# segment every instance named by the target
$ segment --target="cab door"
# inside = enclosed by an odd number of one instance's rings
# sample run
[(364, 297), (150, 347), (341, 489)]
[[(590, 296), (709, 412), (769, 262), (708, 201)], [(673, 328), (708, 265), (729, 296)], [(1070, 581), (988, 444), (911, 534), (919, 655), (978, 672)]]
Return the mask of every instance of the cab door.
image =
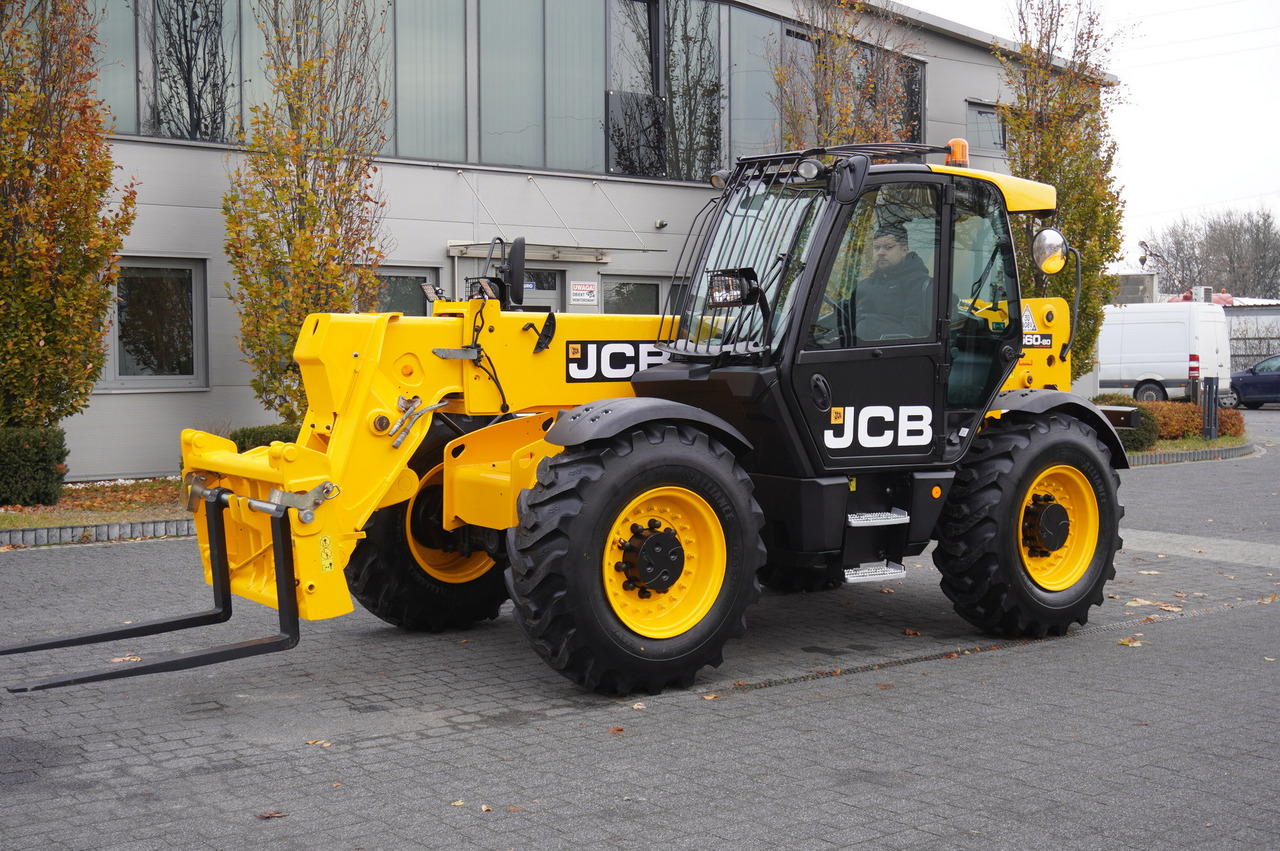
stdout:
[(943, 435), (945, 348), (940, 321), (949, 272), (943, 241), (949, 178), (920, 172), (905, 180), (869, 180), (860, 196), (841, 214), (815, 276), (789, 380), (801, 427), (817, 467), (829, 473), (879, 466), (918, 466), (941, 460)]

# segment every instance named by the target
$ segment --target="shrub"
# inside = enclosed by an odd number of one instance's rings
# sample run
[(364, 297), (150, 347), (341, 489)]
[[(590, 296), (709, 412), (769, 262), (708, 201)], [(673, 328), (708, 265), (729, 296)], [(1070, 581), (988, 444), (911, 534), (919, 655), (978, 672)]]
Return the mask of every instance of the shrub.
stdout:
[(1219, 408), (1219, 436), (1244, 436), (1245, 430), (1243, 416), (1241, 411), (1234, 409), (1223, 409)]
[(58, 502), (63, 476), (66, 471), (65, 461), (68, 453), (63, 430), (56, 427), (24, 428), (0, 427), (0, 505), (54, 505)]
[(237, 451), (242, 453), (255, 447), (266, 446), (275, 441), (290, 443), (295, 442), (299, 433), (297, 427), (281, 424), (271, 425), (244, 427), (231, 431), (229, 438), (237, 445)]
[(1132, 429), (1117, 429), (1122, 444), (1127, 452), (1143, 452), (1154, 448), (1160, 436), (1160, 426), (1158, 418), (1151, 411), (1140, 405), (1135, 405), (1138, 413), (1139, 422), (1137, 427)]
[(1134, 429), (1116, 429), (1122, 444), (1127, 452), (1140, 452), (1152, 449), (1160, 436), (1159, 422), (1155, 415), (1138, 403), (1130, 396), (1119, 393), (1103, 393), (1092, 398), (1093, 403), (1102, 406), (1112, 405), (1137, 408), (1139, 423)]

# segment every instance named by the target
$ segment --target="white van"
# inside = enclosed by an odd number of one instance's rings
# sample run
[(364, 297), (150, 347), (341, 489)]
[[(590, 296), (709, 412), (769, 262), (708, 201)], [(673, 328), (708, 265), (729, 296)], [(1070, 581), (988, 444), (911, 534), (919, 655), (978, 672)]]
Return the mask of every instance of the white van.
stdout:
[(1157, 401), (1189, 398), (1192, 379), (1218, 377), (1220, 392), (1228, 391), (1230, 380), (1230, 347), (1227, 321), (1222, 305), (1199, 302), (1173, 303), (1108, 305), (1104, 307), (1104, 321), (1098, 337), (1098, 386), (1100, 392), (1129, 392), (1140, 401)]

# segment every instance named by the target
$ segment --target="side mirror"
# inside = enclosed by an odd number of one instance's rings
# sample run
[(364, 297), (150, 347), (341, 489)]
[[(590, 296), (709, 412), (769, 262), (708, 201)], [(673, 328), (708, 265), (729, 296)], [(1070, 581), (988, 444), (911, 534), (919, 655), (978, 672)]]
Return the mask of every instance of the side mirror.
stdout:
[(525, 239), (521, 237), (516, 237), (511, 246), (508, 255), (505, 279), (508, 301), (513, 306), (521, 306), (523, 302), (525, 271)]
[(1055, 228), (1044, 228), (1035, 235), (1032, 242), (1032, 250), (1033, 258), (1038, 269), (1045, 274), (1055, 274), (1061, 271), (1066, 265), (1067, 253), (1069, 249), (1065, 236)]

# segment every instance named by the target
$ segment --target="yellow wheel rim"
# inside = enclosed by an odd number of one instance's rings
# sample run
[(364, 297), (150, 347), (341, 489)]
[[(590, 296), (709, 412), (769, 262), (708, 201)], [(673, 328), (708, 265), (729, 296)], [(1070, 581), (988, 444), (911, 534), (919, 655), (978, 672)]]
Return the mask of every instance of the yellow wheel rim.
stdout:
[[(627, 628), (644, 637), (658, 639), (683, 635), (703, 619), (715, 603), (724, 581), (727, 548), (722, 526), (715, 510), (697, 494), (680, 487), (659, 487), (647, 491), (627, 504), (609, 529), (602, 564), (603, 583), (608, 601), (614, 613)], [(666, 591), (649, 591), (630, 582), (626, 574), (616, 568), (624, 554), (623, 545), (634, 537), (633, 525), (650, 528), (656, 520), (658, 529), (673, 531), (683, 549), (683, 565), (678, 577)]]
[[(1100, 528), (1100, 518), (1097, 497), (1087, 477), (1075, 467), (1060, 464), (1043, 471), (1035, 480), (1024, 496), (1019, 514), (1019, 549), (1024, 567), (1032, 580), (1044, 590), (1061, 591), (1071, 587), (1084, 576), (1093, 560)], [(1047, 496), (1064, 509), (1069, 522), (1069, 531), (1064, 542), (1056, 549), (1047, 553), (1028, 539), (1026, 523), (1037, 502), (1044, 503)]]
[(424, 544), (414, 536), (410, 527), (415, 505), (428, 489), (432, 490), (431, 497), (436, 496), (434, 489), (441, 487), (443, 482), (443, 463), (435, 467), (421, 478), (417, 494), (406, 507), (405, 535), (410, 551), (419, 567), (432, 577), (442, 582), (458, 584), (469, 582), (479, 578), (489, 571), (496, 563), (485, 551), (474, 552), (469, 556), (430, 547)]

